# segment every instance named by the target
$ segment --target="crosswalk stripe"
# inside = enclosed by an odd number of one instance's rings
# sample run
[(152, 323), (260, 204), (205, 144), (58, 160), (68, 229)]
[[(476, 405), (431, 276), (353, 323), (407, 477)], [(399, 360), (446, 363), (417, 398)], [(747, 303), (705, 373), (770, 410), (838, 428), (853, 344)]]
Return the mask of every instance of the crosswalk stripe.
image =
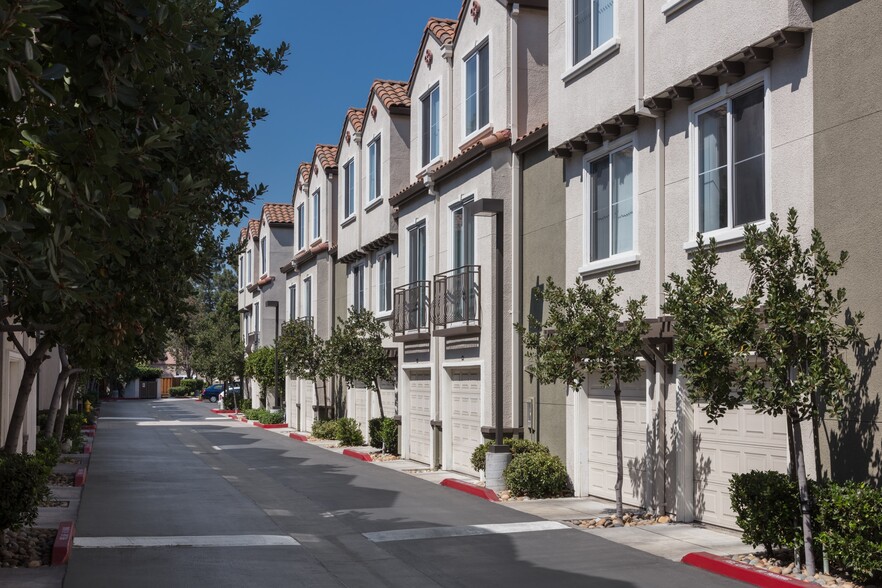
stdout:
[(394, 530), (365, 533), (362, 535), (374, 543), (411, 540), (444, 538), (496, 534), (507, 534), (568, 529), (571, 528), (556, 521), (536, 521), (530, 522), (491, 524), (483, 524), (453, 527), (432, 527)]
[(94, 549), (108, 548), (193, 547), (250, 547), (273, 546), (300, 546), (299, 542), (287, 535), (210, 535), (208, 536), (151, 536), (129, 537), (85, 537), (79, 536), (74, 538), (74, 547)]

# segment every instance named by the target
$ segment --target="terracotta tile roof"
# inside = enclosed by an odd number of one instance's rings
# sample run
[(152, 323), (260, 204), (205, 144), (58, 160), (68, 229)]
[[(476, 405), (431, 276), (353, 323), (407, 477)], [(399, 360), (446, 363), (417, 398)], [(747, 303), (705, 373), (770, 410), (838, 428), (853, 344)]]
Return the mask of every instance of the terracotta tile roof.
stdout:
[(257, 219), (250, 219), (248, 223), (248, 234), (250, 238), (254, 239), (258, 238), (260, 226), (260, 221)]
[(530, 148), (542, 141), (547, 139), (548, 122), (545, 122), (525, 133), (512, 142), (512, 150), (517, 153)]
[(408, 82), (385, 80), (375, 80), (372, 85), (371, 89), (371, 93), (379, 98), (387, 110), (396, 107), (411, 107), (411, 101), (408, 92)]
[(240, 244), (246, 240), (248, 229), (247, 225), (243, 226), (240, 230), (239, 242)]
[(364, 109), (349, 108), (346, 114), (346, 118), (352, 125), (356, 132), (361, 132), (363, 128), (364, 116), (365, 112)]
[(337, 147), (330, 145), (320, 144), (316, 146), (314, 153), (313, 160), (314, 162), (317, 158), (321, 163), (322, 167), (325, 169), (331, 169), (336, 167), (336, 159)]
[(278, 203), (266, 203), (263, 207), (262, 214), (266, 219), (268, 223), (279, 224), (294, 224), (294, 207), (292, 204)]
[(456, 20), (431, 17), (426, 26), (426, 30), (435, 36), (439, 43), (443, 45), (452, 40), (455, 34), (457, 24)]
[(309, 175), (311, 171), (311, 163), (301, 162), (298, 168), (298, 177), (300, 182), (306, 183), (309, 179)]
[(518, 137), (516, 141), (520, 141), (529, 137), (539, 132), (548, 127), (548, 123), (545, 122), (529, 131)]

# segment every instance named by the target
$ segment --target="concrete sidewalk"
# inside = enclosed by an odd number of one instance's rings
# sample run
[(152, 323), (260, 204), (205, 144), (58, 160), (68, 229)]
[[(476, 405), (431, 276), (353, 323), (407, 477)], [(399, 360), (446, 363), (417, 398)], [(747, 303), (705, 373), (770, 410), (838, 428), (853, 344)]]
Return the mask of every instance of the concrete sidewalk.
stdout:
[[(599, 529), (576, 529), (616, 543), (622, 544), (669, 560), (680, 561), (688, 552), (703, 551), (718, 555), (729, 555), (754, 552), (754, 548), (742, 542), (738, 532), (689, 523), (671, 523), (633, 527), (614, 527)], [(615, 506), (612, 502), (595, 498), (558, 498), (552, 499), (502, 501), (499, 504), (518, 511), (552, 521), (565, 521), (607, 516), (615, 512)], [(433, 470), (423, 463), (402, 459), (383, 462), (370, 462), (375, 465), (408, 474), (435, 484), (440, 484), (442, 480), (451, 478), (476, 483), (479, 478), (456, 472)], [(332, 446), (333, 442), (321, 441), (308, 443), (342, 454), (343, 448)], [(270, 431), (286, 436), (294, 429), (277, 429)]]

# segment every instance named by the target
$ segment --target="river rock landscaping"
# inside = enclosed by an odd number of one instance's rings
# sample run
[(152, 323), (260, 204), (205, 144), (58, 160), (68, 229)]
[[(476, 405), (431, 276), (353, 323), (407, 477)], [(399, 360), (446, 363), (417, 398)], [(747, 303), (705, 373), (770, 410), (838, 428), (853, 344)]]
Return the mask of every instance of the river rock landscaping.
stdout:
[(796, 580), (802, 581), (808, 584), (814, 584), (822, 586), (845, 588), (879, 588), (874, 584), (861, 584), (854, 581), (831, 574), (818, 573), (808, 577), (804, 567), (797, 568), (792, 560), (785, 557), (766, 557), (760, 554), (733, 555), (730, 559)]
[(50, 529), (29, 527), (16, 531), (5, 530), (0, 537), (0, 567), (5, 568), (25, 567), (36, 568), (50, 564), (52, 547), (57, 531), (56, 529)]
[(626, 512), (621, 519), (614, 515), (582, 519), (569, 520), (565, 522), (580, 528), (585, 529), (640, 526), (650, 525), (667, 524), (674, 522), (673, 518), (669, 515), (654, 515), (651, 513), (641, 512)]

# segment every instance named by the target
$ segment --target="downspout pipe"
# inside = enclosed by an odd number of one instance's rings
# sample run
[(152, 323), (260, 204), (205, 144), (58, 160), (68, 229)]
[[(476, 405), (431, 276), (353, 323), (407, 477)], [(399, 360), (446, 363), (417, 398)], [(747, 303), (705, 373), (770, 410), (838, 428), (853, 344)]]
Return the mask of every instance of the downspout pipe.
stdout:
[[(521, 155), (511, 152), (511, 205), (512, 209), (511, 230), (511, 309), (509, 315), (509, 323), (522, 324), (522, 263), (521, 259), (522, 247), (521, 222), (522, 205), (521, 178)], [(519, 3), (514, 3), (511, 8), (510, 31), (510, 117), (509, 126), (513, 143), (520, 136), (519, 117), (519, 89), (520, 85), (519, 70), (519, 25), (520, 7)], [(510, 352), (511, 402), (511, 427), (523, 427), (523, 401), (522, 348), (519, 337), (512, 331), (508, 331), (511, 338)]]

